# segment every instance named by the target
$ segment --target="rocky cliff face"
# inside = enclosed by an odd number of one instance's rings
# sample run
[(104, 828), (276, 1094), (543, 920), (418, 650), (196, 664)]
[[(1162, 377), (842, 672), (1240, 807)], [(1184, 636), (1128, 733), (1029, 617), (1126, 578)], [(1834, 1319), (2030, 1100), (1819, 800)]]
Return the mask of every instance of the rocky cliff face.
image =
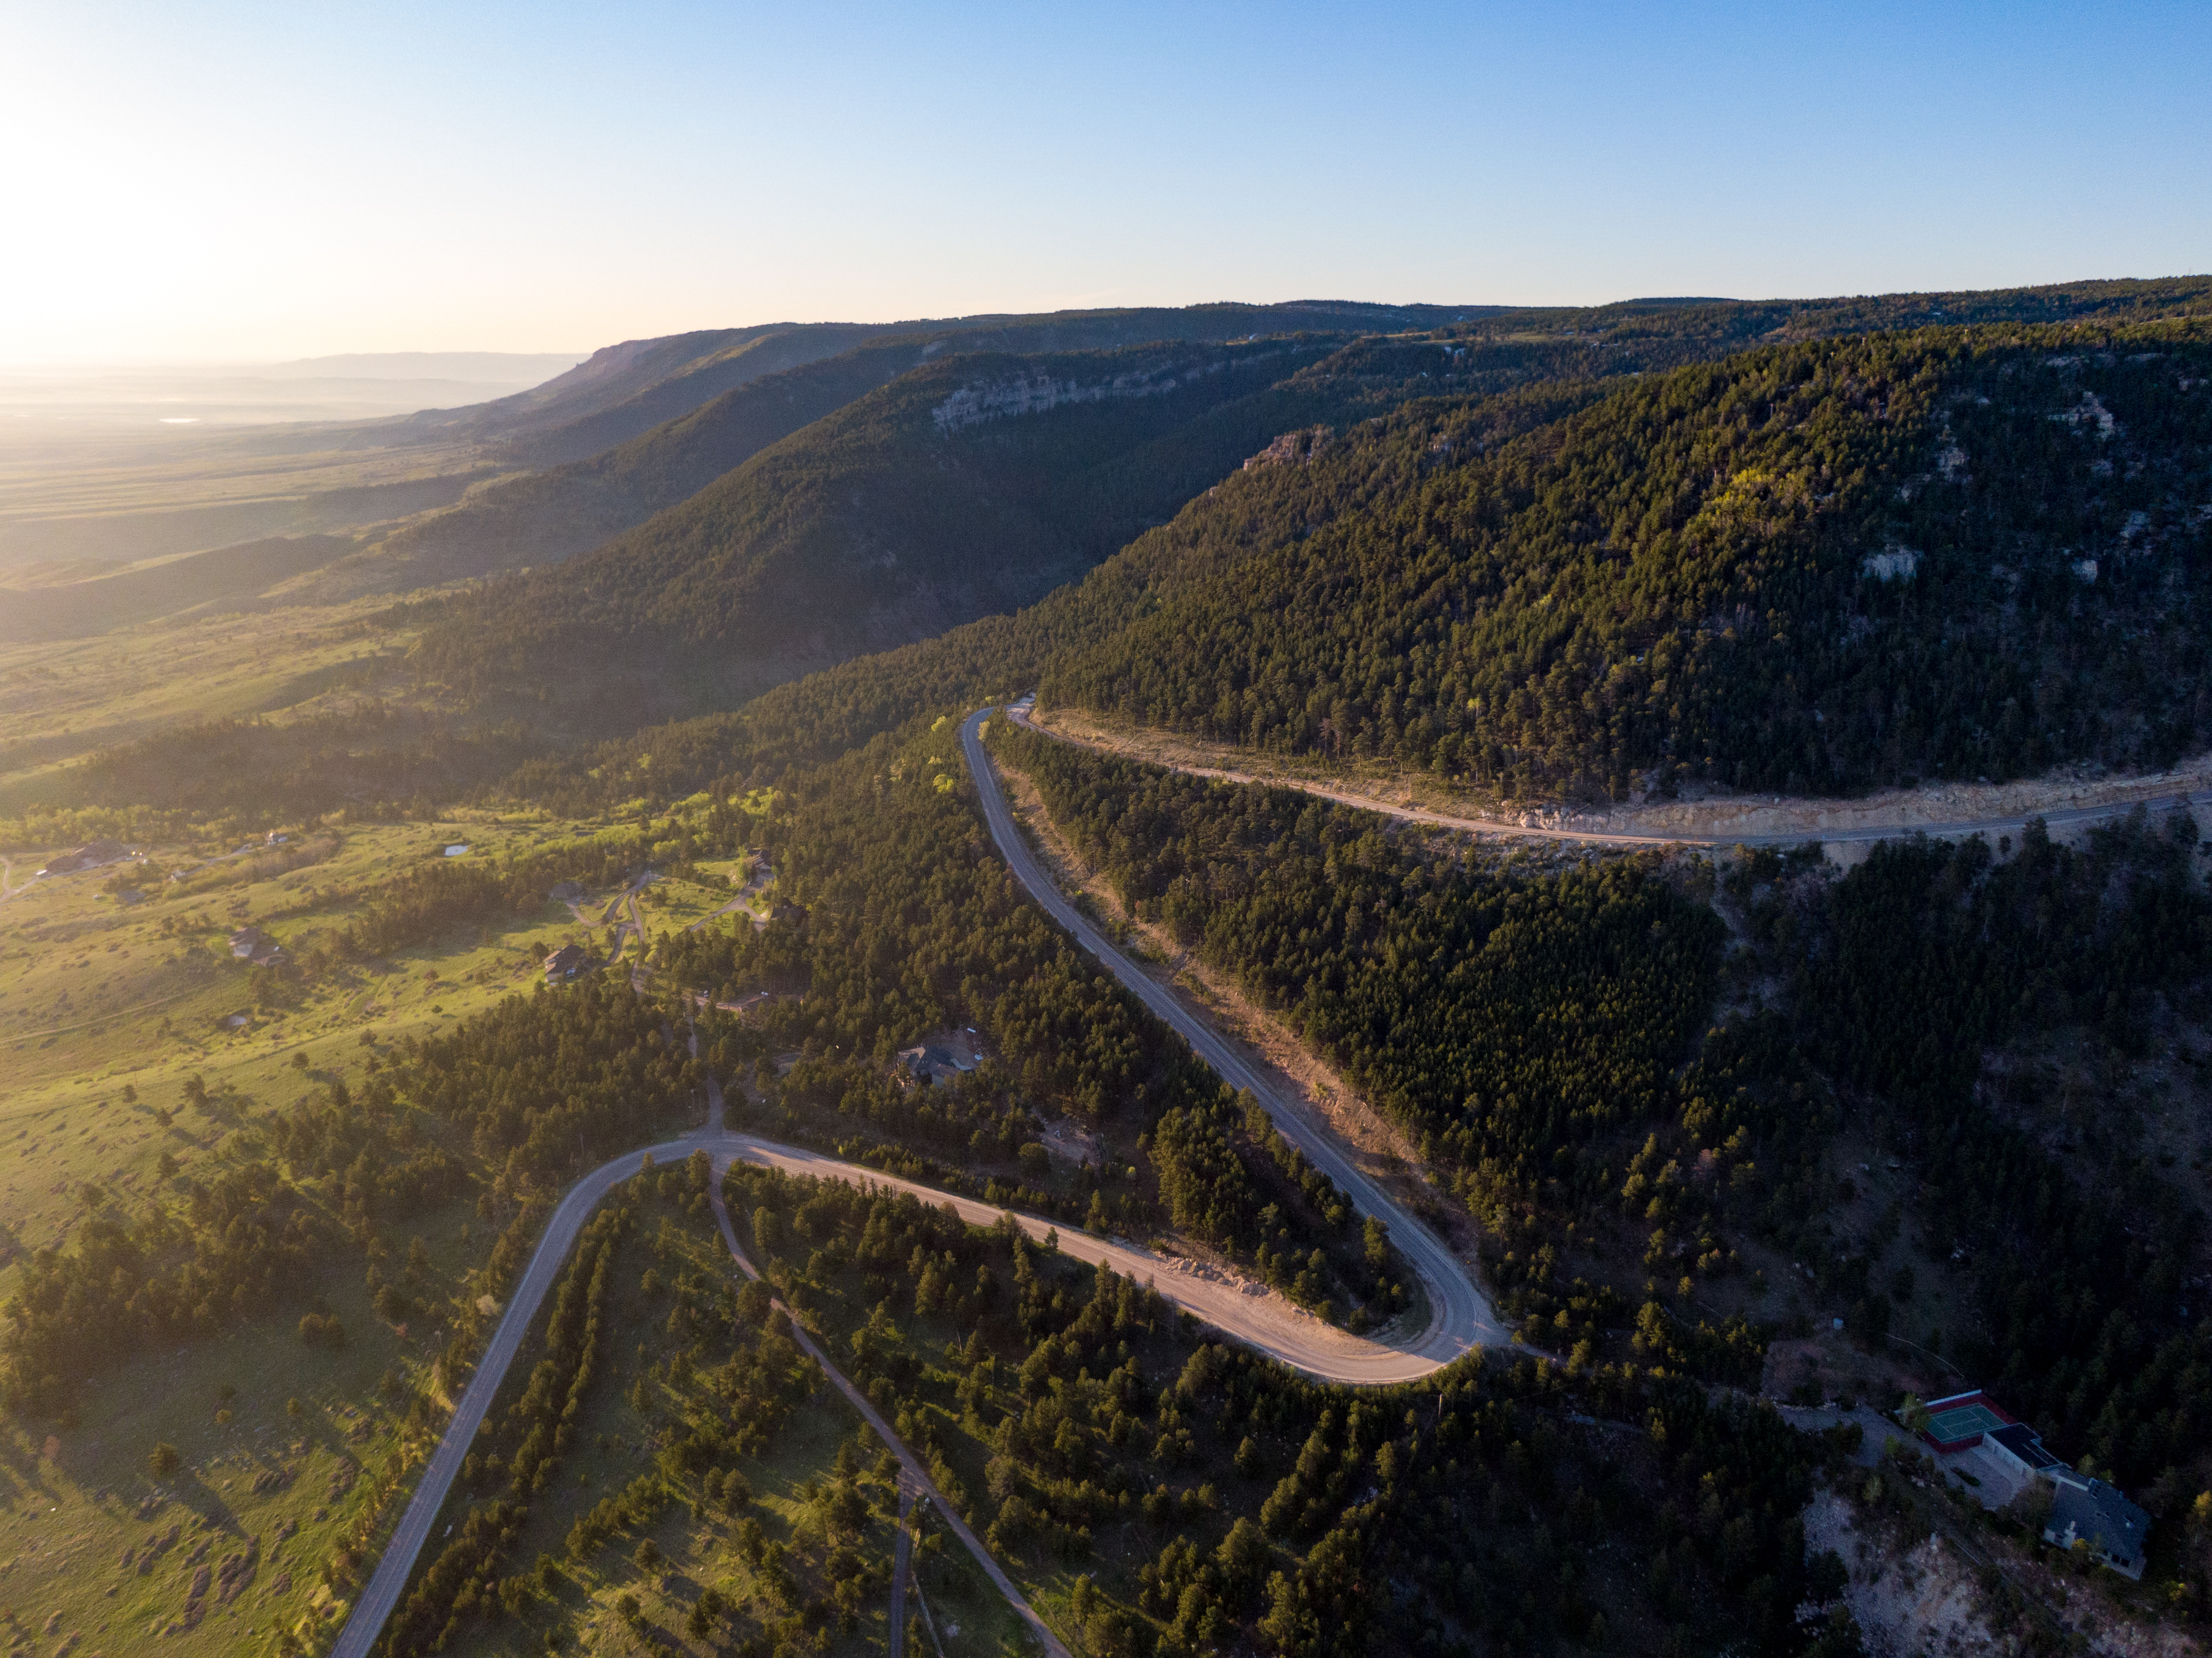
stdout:
[(1043, 413), (1062, 406), (1163, 395), (1197, 379), (1220, 372), (1225, 364), (1219, 361), (1127, 372), (1091, 383), (1038, 373), (962, 386), (932, 410), (936, 431), (945, 435), (988, 420)]

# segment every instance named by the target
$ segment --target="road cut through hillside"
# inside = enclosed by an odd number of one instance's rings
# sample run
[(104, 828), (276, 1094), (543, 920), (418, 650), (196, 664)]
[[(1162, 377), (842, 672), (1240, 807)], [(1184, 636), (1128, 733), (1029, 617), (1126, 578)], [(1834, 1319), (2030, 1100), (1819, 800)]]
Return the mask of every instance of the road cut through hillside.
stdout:
[(2212, 784), (2212, 756), (2152, 777), (2100, 780), (2059, 779), (2001, 785), (1948, 785), (1893, 792), (1863, 802), (1755, 796), (1601, 811), (1595, 823), (1576, 822), (1576, 813), (1547, 808), (1505, 819), (1449, 813), (1287, 774), (1193, 762), (1182, 750), (1196, 748), (1195, 740), (1178, 738), (1152, 749), (1094, 728), (1081, 731), (1036, 720), (1026, 699), (1005, 710), (1016, 724), (1072, 746), (1213, 780), (1291, 790), (1401, 820), (1498, 837), (1637, 847), (1796, 847), (1815, 842), (1832, 847), (1857, 847), (1917, 834), (1942, 838), (2017, 835), (2035, 818), (2056, 835), (2122, 818), (2139, 807), (2155, 817), (2190, 807)]
[[(1060, 893), (1022, 836), (981, 742), (981, 726), (994, 708), (971, 714), (961, 728), (963, 751), (998, 850), (1030, 896), (1150, 1010), (1180, 1034), (1230, 1086), (1253, 1092), (1285, 1138), (1344, 1191), (1358, 1214), (1378, 1218), (1425, 1288), (1430, 1312), (1429, 1327), (1391, 1360), (1362, 1361), (1359, 1373), (1333, 1374), (1331, 1379), (1359, 1382), (1404, 1381), (1446, 1363), (1476, 1346), (1505, 1345), (1511, 1337), (1466, 1266), (1433, 1232), (1360, 1169), (1329, 1132), (1279, 1095), (1257, 1069), (1236, 1053), (1223, 1036), (1172, 991), (1143, 973)], [(1324, 1376), (1331, 1371), (1285, 1353), (1286, 1361)], [(1293, 1351), (1319, 1360), (1318, 1349), (1301, 1342)]]

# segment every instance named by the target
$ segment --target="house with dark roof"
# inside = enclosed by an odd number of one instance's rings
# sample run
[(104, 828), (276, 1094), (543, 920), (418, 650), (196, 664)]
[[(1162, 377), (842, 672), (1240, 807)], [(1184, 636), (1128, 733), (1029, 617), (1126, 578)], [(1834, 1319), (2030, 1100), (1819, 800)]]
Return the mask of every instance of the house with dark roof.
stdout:
[(2092, 1557), (2110, 1569), (2139, 1582), (2145, 1570), (2145, 1544), (2150, 1521), (2148, 1514), (2106, 1482), (2081, 1475), (2062, 1463), (2051, 1477), (2055, 1491), (2052, 1509), (2043, 1533), (2044, 1541), (2063, 1548), (2086, 1547)]
[(1984, 1481), (1994, 1477), (1996, 1485), (1983, 1490), (1984, 1503), (1995, 1507), (2039, 1481), (2049, 1487), (2053, 1499), (2043, 1540), (2062, 1548), (2084, 1547), (2102, 1564), (2130, 1578), (2141, 1579), (2144, 1567), (2144, 1542), (2150, 1523), (2149, 1515), (2112, 1485), (2074, 1470), (2046, 1448), (2033, 1429), (2014, 1417), (1978, 1389), (1928, 1401), (1921, 1436), (1942, 1460), (1981, 1469)]
[(545, 982), (557, 984), (571, 980), (590, 965), (591, 958), (588, 952), (578, 944), (569, 943), (546, 957), (544, 971)]

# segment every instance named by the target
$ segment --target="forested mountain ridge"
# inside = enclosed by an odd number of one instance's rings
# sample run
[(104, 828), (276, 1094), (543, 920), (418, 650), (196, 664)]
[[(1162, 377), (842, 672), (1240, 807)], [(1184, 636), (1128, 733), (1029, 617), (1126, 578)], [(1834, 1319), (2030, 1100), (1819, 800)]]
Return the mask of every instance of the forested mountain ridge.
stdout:
[[(968, 319), (957, 324), (899, 325), (848, 349), (769, 373), (763, 354), (800, 350), (780, 339), (753, 339), (661, 381), (634, 397), (512, 448), (519, 459), (592, 450), (592, 453), (479, 487), (452, 508), (409, 523), (313, 583), (317, 597), (337, 598), (356, 592), (403, 592), (525, 566), (547, 566), (598, 546), (705, 488), (762, 450), (947, 352), (1035, 355), (1187, 341), (1243, 339), (1255, 325), (1280, 332), (1273, 308), (1223, 306), (1027, 318)], [(1328, 395), (1341, 398), (1343, 374), (1394, 376), (1376, 393), (1382, 408), (1395, 404), (1409, 374), (1401, 365), (1349, 365), (1329, 376)], [(706, 378), (744, 372), (749, 378), (708, 401), (691, 405)], [(682, 412), (631, 437), (643, 410), (681, 407)], [(807, 332), (808, 349), (830, 337)]]
[(1357, 422), (1339, 437), (1319, 440), (1320, 428), (1301, 428), (1279, 437), (1184, 507), (1170, 523), (1148, 529), (1084, 579), (1012, 615), (988, 616), (913, 645), (858, 659), (777, 687), (731, 711), (672, 722), (530, 762), (494, 787), (498, 797), (562, 801), (574, 810), (594, 810), (633, 798), (672, 800), (723, 780), (773, 783), (791, 769), (836, 757), (926, 708), (965, 709), (1029, 689), (1051, 656), (1109, 636), (1180, 583), (1294, 540), (1310, 526), (1364, 503), (1392, 501), (1419, 479), (1437, 433), (1448, 428), (1465, 444), (1494, 443), (1553, 421), (1602, 395), (1595, 386), (1540, 385), (1468, 406), (1450, 399), (1411, 401), (1388, 418)]
[(1234, 303), (974, 317), (866, 325), (823, 324), (798, 326), (744, 347), (744, 359), (721, 352), (653, 382), (621, 401), (510, 444), (515, 458), (538, 467), (592, 455), (687, 413), (739, 384), (843, 354), (872, 341), (896, 341), (943, 351), (1062, 352), (1173, 341), (1223, 341), (1304, 331), (1334, 333), (1426, 328), (1486, 313), (1496, 307), (1421, 306), (1395, 307), (1343, 302), (1293, 301), (1273, 305)]
[(1226, 345), (1162, 345), (1115, 352), (945, 357), (933, 361), (760, 453), (699, 494), (589, 555), (448, 603), (427, 633), (419, 659), (424, 674), (466, 699), (538, 695), (550, 676), (591, 699), (592, 718), (726, 705), (817, 666), (935, 634), (981, 614), (1018, 609), (1083, 573), (1149, 523), (1161, 521), (1277, 431), (1329, 410), (1328, 394), (1270, 390), (1336, 342), (1300, 339)]
[(592, 549), (705, 488), (762, 450), (920, 364), (928, 346), (923, 342), (870, 343), (827, 359), (752, 380), (683, 415), (587, 459), (503, 477), (473, 491), (451, 509), (410, 522), (318, 579), (319, 594), (334, 597), (355, 591), (404, 592), (521, 567), (551, 565)]
[(1753, 346), (1919, 328), (2002, 323), (2044, 325), (2096, 321), (2117, 325), (2212, 313), (2212, 275), (2145, 280), (2099, 280), (2023, 288), (1755, 301), (1695, 298), (1632, 300), (1589, 307), (1518, 308), (1455, 324), (1442, 331), (1463, 342), (1528, 339), (1555, 335), (1595, 343), (1650, 348), (1694, 341), (1710, 355)]
[(2050, 321), (2090, 316), (2145, 317), (2212, 307), (2212, 280), (2180, 279), (2157, 282), (2092, 282), (2051, 288), (1806, 301), (1641, 301), (1571, 308), (1398, 307), (1305, 302), (1266, 307), (1231, 304), (875, 325), (784, 325), (697, 333), (610, 347), (546, 386), (491, 404), (411, 417), (428, 430), (456, 426), (493, 438), (514, 462), (544, 470), (481, 489), (453, 510), (404, 527), (337, 578), (386, 592), (560, 560), (595, 545), (707, 484), (763, 446), (941, 350), (1031, 352), (1096, 349), (1170, 340), (1222, 340), (1302, 329), (1360, 332), (1362, 339), (1305, 374), (1342, 394), (1347, 376), (1369, 383), (1369, 413), (1387, 413), (1418, 380), (1444, 395), (1487, 395), (1536, 380), (1589, 380), (1674, 368), (1762, 343), (1821, 338), (1930, 322)]
[[(2212, 282), (2185, 279), (2161, 283), (2083, 284), (2061, 290), (1759, 305), (1644, 302), (1583, 311), (1502, 313), (1450, 326), (1451, 337), (1355, 337), (1332, 352), (1297, 364), (1267, 401), (1246, 405), (1253, 418), (1235, 428), (1238, 440), (1208, 448), (1212, 477), (1183, 465), (1192, 457), (1184, 445), (1169, 443), (1155, 452), (1182, 471), (1146, 517), (1119, 519), (1113, 534), (1129, 534), (1175, 513), (1178, 495), (1198, 496), (1212, 484), (1218, 498), (1194, 500), (1176, 524), (1141, 534), (1125, 553), (1104, 563), (1091, 584), (1054, 595), (1044, 607), (1009, 626), (989, 621), (955, 629), (938, 644), (896, 649), (880, 659), (833, 670), (834, 678), (791, 704), (764, 705), (762, 743), (743, 735), (757, 722), (744, 700), (775, 682), (823, 667), (836, 657), (908, 638), (959, 618), (959, 610), (912, 607), (892, 615), (892, 629), (845, 627), (853, 616), (838, 616), (843, 645), (814, 654), (778, 633), (785, 657), (761, 673), (759, 662), (738, 662), (738, 671), (710, 683), (685, 677), (701, 659), (698, 651), (670, 655), (654, 641), (670, 636), (650, 629), (632, 638), (617, 616), (615, 626), (583, 628), (573, 653), (532, 642), (543, 619), (526, 622), (520, 650), (501, 640), (489, 618), (514, 619), (489, 598), (395, 612), (390, 620), (404, 629), (437, 619), (445, 641), (427, 661), (465, 691), (459, 701), (446, 701), (441, 684), (386, 687), (416, 702), (442, 710), (433, 723), (459, 721), (454, 732), (433, 738), (441, 757), (434, 764), (417, 764), (410, 753), (381, 753), (382, 728), (363, 730), (338, 768), (354, 780), (374, 773), (377, 798), (410, 798), (416, 787), (386, 795), (413, 770), (419, 788), (439, 799), (487, 781), (485, 775), (447, 762), (465, 750), (488, 757), (495, 749), (465, 738), (461, 729), (490, 717), (527, 719), (538, 752), (548, 756), (580, 737), (591, 738), (718, 708), (735, 709), (681, 733), (659, 730), (611, 746), (630, 758), (649, 750), (685, 751), (708, 776), (783, 764), (823, 741), (859, 741), (898, 718), (924, 689), (957, 683), (981, 695), (1036, 683), (1049, 656), (1073, 671), (1106, 635), (1166, 603), (1170, 592), (1261, 552), (1279, 563), (1297, 537), (1313, 536), (1338, 515), (1382, 522), (1423, 489), (1438, 488), (1432, 475), (1476, 461), (1502, 464), (1495, 451), (1506, 430), (1559, 420), (1648, 364), (1662, 367), (1673, 353), (1721, 350), (1741, 333), (1905, 316), (1960, 306), (1990, 311), (2106, 307), (2131, 316), (2142, 307), (2169, 310), (2197, 307)], [(714, 422), (757, 418), (755, 437), (774, 429), (776, 416), (764, 380), (617, 453), (595, 460), (559, 486), (581, 497), (677, 488), (710, 467)], [(1452, 720), (1430, 711), (1431, 730), (1459, 738), (1461, 775), (1500, 788), (1573, 787), (1560, 768), (1531, 760), (1501, 744), (1493, 771), (1481, 744), (1469, 750), (1464, 695)], [(1250, 493), (1255, 473), (1231, 474), (1277, 436), (1318, 423), (1335, 428), (1326, 442), (1304, 444), (1299, 467), (1255, 467), (1268, 489), (1286, 488), (1295, 477), (1303, 504), (1273, 503)], [(135, 762), (120, 768), (106, 763), (57, 774), (46, 790), (55, 804), (127, 803), (120, 779), (144, 769)], [(163, 774), (185, 780), (186, 793), (203, 803), (240, 786), (192, 761), (198, 739), (180, 731), (156, 740), (167, 754)], [(533, 783), (596, 795), (630, 764), (580, 752), (555, 767), (565, 782), (533, 769)], [(359, 793), (358, 780), (333, 793), (288, 760), (283, 768), (301, 791), (283, 809), (326, 809), (341, 796)], [(1332, 470), (1338, 463), (1395, 442), (1401, 448), (1341, 501), (1331, 493), (1352, 487)], [(1583, 767), (1583, 786), (1600, 791), (1619, 781), (1618, 757), (1609, 749), (1595, 767)], [(563, 695), (588, 700), (586, 722), (547, 720), (545, 701)], [(838, 362), (811, 365), (783, 380), (846, 372), (889, 341)], [(843, 507), (835, 493), (817, 495), (823, 541), (834, 545), (837, 533), (827, 527)], [(1222, 503), (1249, 500), (1249, 523), (1233, 529), (1218, 516)], [(1385, 308), (1343, 307), (1346, 315), (1371, 328), (1396, 315)], [(483, 658), (462, 635), (471, 616), (485, 623)], [(520, 586), (524, 593), (553, 595), (547, 572)], [(226, 755), (237, 749), (238, 733), (210, 733)], [(1481, 434), (1455, 435), (1455, 421), (1483, 422)], [(832, 428), (800, 433), (785, 441), (810, 446)], [(1788, 784), (1790, 767), (1764, 774), (1776, 787)], [(1564, 383), (1530, 392), (1527, 382), (1549, 375)], [(619, 613), (628, 616), (649, 606), (632, 595)], [(553, 623), (575, 623), (583, 611), (573, 615), (554, 614)], [(1257, 308), (1221, 307), (1243, 319)], [(2171, 701), (2173, 688), (2153, 686), (2157, 695)], [(878, 570), (868, 579), (881, 587), (887, 572)], [(2100, 604), (2112, 591), (2108, 585), (2093, 597)], [(1559, 735), (1540, 743), (1548, 754)], [(1955, 328), (1929, 336), (1956, 338)], [(514, 557), (527, 538), (516, 535)], [(766, 465), (764, 452), (746, 465)], [(1380, 426), (1362, 417), (1383, 414)], [(1435, 763), (1434, 748), (1420, 763)], [(1979, 776), (1983, 766), (1960, 768)]]
[(517, 462), (541, 468), (591, 456), (643, 434), (757, 378), (836, 355), (874, 338), (973, 339), (973, 349), (1068, 350), (1174, 339), (1222, 340), (1301, 331), (1360, 331), (1431, 328), (1499, 313), (1498, 307), (1378, 304), (1324, 301), (998, 314), (879, 323), (782, 323), (699, 331), (605, 346), (568, 372), (520, 394), (460, 409), (426, 410), (368, 429), (418, 431), (426, 438), (447, 440), (463, 435), (501, 444)]
[(2212, 493), (2212, 333), (2200, 322), (2161, 322), (2124, 330), (1947, 329), (1766, 349), (1639, 382), (1492, 453), (1437, 432), (1427, 477), (1385, 510), (1360, 509), (1156, 596), (1151, 611), (1111, 637), (1055, 656), (1042, 674), (1042, 698), (1280, 751), (1388, 756), (1499, 788), (1626, 794), (1640, 772), (1796, 793), (1838, 791), (1921, 775), (2020, 774), (2075, 758), (2142, 765), (2170, 758), (2212, 732), (2201, 670)]

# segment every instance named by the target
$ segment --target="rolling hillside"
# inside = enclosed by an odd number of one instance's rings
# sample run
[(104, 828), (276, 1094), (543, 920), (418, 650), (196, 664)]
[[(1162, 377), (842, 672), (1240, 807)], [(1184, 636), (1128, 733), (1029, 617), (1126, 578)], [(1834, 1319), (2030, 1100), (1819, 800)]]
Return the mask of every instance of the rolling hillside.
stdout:
[[(621, 401), (508, 446), (529, 460), (586, 452), (588, 455), (480, 487), (451, 509), (405, 525), (317, 585), (322, 596), (407, 590), (524, 566), (550, 565), (594, 547), (692, 495), (769, 446), (945, 352), (1027, 354), (1103, 349), (1171, 340), (1217, 341), (1282, 333), (1291, 327), (1397, 326), (1408, 319), (1384, 307), (1218, 306), (907, 325), (817, 361), (803, 356), (833, 334), (817, 329), (759, 337), (690, 361)], [(642, 363), (576, 387), (573, 398), (592, 398), (606, 386), (666, 367), (663, 351)], [(746, 376), (708, 402), (695, 402), (710, 386)], [(802, 361), (772, 373), (764, 366), (797, 353)], [(668, 410), (677, 412), (644, 430), (639, 422)]]
[(577, 695), (580, 716), (709, 707), (850, 656), (927, 637), (981, 615), (1020, 608), (1083, 573), (1149, 523), (1160, 522), (1275, 433), (1331, 407), (1324, 389), (1272, 390), (1335, 342), (1275, 341), (1228, 346), (1160, 345), (1108, 353), (966, 355), (934, 361), (759, 454), (696, 495), (587, 556), (448, 604), (421, 653), (425, 672), (472, 701), (519, 695)]
[(2156, 764), (2212, 736), (2202, 667), (2212, 484), (2212, 339), (2203, 324), (2166, 323), (2120, 331), (1948, 329), (1766, 349), (1648, 380), (1500, 448), (1467, 440), (1447, 416), (1398, 440), (1423, 453), (1420, 481), (1236, 558), (1215, 544), (1153, 589), (1126, 626), (1052, 659), (1042, 675), (1043, 698), (1265, 749), (1393, 759), (1516, 791), (1611, 793), (1694, 776), (1741, 787), (1825, 793), (1923, 775), (2021, 774), (2067, 761)]

